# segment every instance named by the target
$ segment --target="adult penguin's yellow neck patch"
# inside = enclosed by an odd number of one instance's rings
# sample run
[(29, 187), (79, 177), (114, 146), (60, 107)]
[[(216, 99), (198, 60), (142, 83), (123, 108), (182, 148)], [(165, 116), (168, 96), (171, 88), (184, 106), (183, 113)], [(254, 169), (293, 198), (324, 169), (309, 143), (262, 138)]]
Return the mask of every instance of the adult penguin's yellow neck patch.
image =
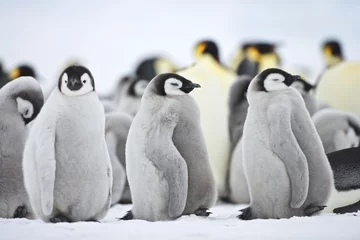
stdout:
[(260, 57), (260, 53), (257, 48), (252, 46), (253, 47), (249, 47), (247, 50), (247, 54), (248, 58), (252, 61), (258, 61)]
[(206, 43), (201, 43), (197, 45), (195, 49), (195, 56), (198, 57), (202, 56), (207, 46)]
[(12, 70), (9, 75), (10, 80), (13, 80), (19, 77), (20, 77), (20, 71), (17, 67), (16, 69)]

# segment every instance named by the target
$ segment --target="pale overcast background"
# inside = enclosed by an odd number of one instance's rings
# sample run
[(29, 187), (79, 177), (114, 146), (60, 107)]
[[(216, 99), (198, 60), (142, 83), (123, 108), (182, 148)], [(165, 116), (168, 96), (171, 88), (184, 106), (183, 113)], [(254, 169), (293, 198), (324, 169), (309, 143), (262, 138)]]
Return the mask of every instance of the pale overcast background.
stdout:
[(96, 79), (96, 86), (101, 93), (107, 91), (120, 76), (132, 70), (134, 65), (143, 57), (151, 54), (164, 53), (182, 67), (192, 63), (191, 51), (196, 41), (205, 37), (213, 38), (219, 45), (223, 62), (229, 62), (235, 49), (243, 40), (268, 40), (281, 42), (282, 46), (279, 51), (286, 67), (294, 65), (305, 65), (311, 68), (314, 76), (324, 67), (320, 53), (320, 44), (326, 37), (336, 37), (343, 43), (346, 59), (360, 60), (360, 1), (285, 1), (257, 1), (225, 0), (220, 1), (202, 0), (184, 0), (180, 1), (170, 0), (129, 1), (111, 0), (98, 1), (92, 0), (75, 1), (67, 0), (58, 1), (48, 0), (0, 0), (0, 21), (1, 25), (0, 50), (0, 59), (8, 70), (20, 63), (27, 62), (32, 64), (40, 75), (49, 82), (57, 81), (58, 75), (65, 63), (72, 59), (79, 60), (91, 69)]

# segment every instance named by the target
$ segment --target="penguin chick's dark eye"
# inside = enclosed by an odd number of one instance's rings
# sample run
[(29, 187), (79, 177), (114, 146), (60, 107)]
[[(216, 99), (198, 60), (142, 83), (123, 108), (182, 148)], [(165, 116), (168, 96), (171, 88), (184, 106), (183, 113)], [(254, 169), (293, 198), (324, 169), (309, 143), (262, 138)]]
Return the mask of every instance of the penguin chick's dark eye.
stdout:
[(83, 80), (84, 85), (86, 82), (86, 80)]
[(25, 115), (28, 115), (29, 110), (28, 109), (25, 111)]
[(175, 86), (179, 86), (178, 85), (177, 83), (171, 83), (171, 85)]
[(273, 81), (277, 82), (281, 80), (279, 79), (273, 79)]
[(65, 81), (66, 85), (68, 81), (66, 79)]

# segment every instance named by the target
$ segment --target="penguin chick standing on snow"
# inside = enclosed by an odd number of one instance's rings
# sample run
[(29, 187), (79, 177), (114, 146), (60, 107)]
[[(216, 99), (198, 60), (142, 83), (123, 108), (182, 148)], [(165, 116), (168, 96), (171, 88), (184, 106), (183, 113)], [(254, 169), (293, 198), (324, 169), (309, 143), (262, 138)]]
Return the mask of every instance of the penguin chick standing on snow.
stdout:
[(334, 152), (342, 149), (359, 146), (360, 140), (360, 119), (357, 115), (350, 112), (343, 111), (331, 108), (327, 108), (317, 112), (313, 117), (313, 121), (319, 135), (321, 139), (326, 153)]
[(125, 161), (125, 146), (128, 133), (132, 121), (132, 117), (127, 114), (118, 112), (114, 112), (106, 115), (106, 126), (105, 130), (106, 136), (106, 140), (111, 162), (112, 165), (113, 175), (112, 202), (112, 206), (120, 201), (120, 203), (131, 203), (131, 195), (127, 179), (125, 170), (126, 166)]
[(360, 147), (354, 148), (349, 148), (327, 154), (327, 156), (332, 168), (334, 176), (334, 181), (335, 185), (328, 201), (327, 206), (324, 210), (324, 212), (337, 213), (344, 213), (357, 212), (360, 208)]
[(0, 111), (1, 115), (0, 122), (1, 135), (0, 148), (0, 218), (34, 218), (35, 216), (32, 211), (28, 197), (25, 189), (22, 171), (22, 156), (27, 136), (27, 130), (26, 125), (32, 121), (38, 114), (44, 102), (43, 95), (41, 88), (37, 81), (30, 77), (21, 77), (15, 81), (7, 84), (0, 91)]
[(333, 182), (332, 172), (321, 142), (300, 93), (289, 86), (298, 78), (280, 69), (267, 69), (255, 77), (250, 84), (247, 97), (249, 102), (248, 114), (245, 122), (243, 138), (243, 155), (244, 167), (249, 189), (251, 202), (249, 207), (243, 210), (239, 218), (246, 220), (260, 218), (264, 219), (271, 218), (289, 218), (293, 216), (310, 216), (323, 210), (330, 193)]
[(200, 124), (200, 113), (195, 101), (188, 93), (200, 86), (176, 74), (169, 73), (159, 75), (150, 82), (143, 96), (141, 107), (130, 128), (126, 146), (126, 168), (132, 196), (133, 207), (123, 219), (127, 220), (133, 218), (151, 221), (172, 220), (182, 215), (195, 214), (201, 216), (209, 216), (208, 208), (214, 205), (216, 198), (216, 190), (214, 178), (209, 161), (206, 147)]
[(105, 139), (105, 118), (104, 109), (95, 91), (94, 77), (86, 67), (74, 65), (66, 68), (60, 76), (58, 83), (58, 87), (53, 90), (30, 131), (30, 135), (25, 147), (23, 161), (23, 168), (25, 180), (25, 186), (29, 196), (31, 204), (36, 215), (46, 222), (60, 222), (93, 221), (102, 219), (110, 208), (112, 191), (112, 170)]
[(195, 91), (191, 94), (196, 101), (200, 109), (201, 115), (201, 125), (203, 130), (206, 143), (209, 153), (209, 158), (216, 182), (219, 196), (223, 197), (227, 195), (226, 183), (227, 173), (231, 147), (228, 126), (228, 102), (230, 87), (232, 83), (237, 77), (235, 73), (221, 65), (219, 58), (219, 53), (217, 45), (212, 41), (200, 41), (195, 48), (195, 53), (196, 63), (183, 70), (179, 70), (177, 73), (186, 78), (199, 83), (202, 87), (202, 91)]

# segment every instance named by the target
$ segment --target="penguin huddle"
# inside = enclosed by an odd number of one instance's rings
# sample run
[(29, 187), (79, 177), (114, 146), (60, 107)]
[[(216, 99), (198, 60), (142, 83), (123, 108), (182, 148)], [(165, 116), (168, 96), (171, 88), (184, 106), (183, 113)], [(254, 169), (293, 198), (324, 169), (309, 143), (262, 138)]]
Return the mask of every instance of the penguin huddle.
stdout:
[[(294, 216), (312, 216), (325, 212), (341, 214), (360, 210), (360, 118), (352, 110), (338, 109), (317, 97), (319, 84), (312, 85), (301, 77), (280, 69), (280, 61), (275, 44), (261, 42), (247, 43), (242, 46), (238, 63), (234, 69), (227, 68), (220, 60), (219, 48), (214, 41), (207, 39), (197, 43), (194, 49), (195, 63), (180, 70), (162, 58), (148, 59), (142, 62), (134, 73), (121, 78), (113, 93), (106, 97), (99, 97), (96, 91), (96, 80), (89, 69), (81, 65), (69, 65), (60, 73), (56, 86), (45, 101), (40, 85), (33, 76), (19, 77), (20, 68), (12, 74), (15, 78), (0, 89), (1, 126), (3, 139), (0, 143), (0, 190), (0, 217), (37, 219), (51, 223), (89, 221), (97, 222), (103, 219), (111, 207), (117, 204), (132, 204), (128, 212), (118, 220), (170, 221), (185, 215), (194, 215), (206, 218), (211, 214), (211, 209), (219, 199), (229, 203), (248, 204), (237, 218), (242, 220), (290, 218)], [(323, 47), (327, 57), (333, 56), (337, 66), (328, 66), (324, 76), (329, 74), (344, 62), (338, 47), (331, 42)]]

